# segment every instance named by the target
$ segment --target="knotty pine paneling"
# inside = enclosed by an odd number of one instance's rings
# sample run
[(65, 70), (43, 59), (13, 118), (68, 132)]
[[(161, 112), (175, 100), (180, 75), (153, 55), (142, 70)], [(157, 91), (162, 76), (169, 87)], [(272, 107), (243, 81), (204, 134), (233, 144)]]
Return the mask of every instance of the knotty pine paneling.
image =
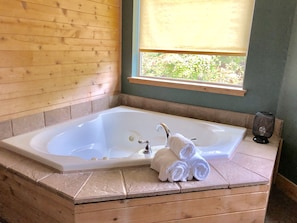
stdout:
[(22, 0), (0, 0), (0, 121), (16, 118), (21, 116), (54, 109), (99, 98), (107, 94), (113, 95), (120, 92), (120, 66), (121, 0)]

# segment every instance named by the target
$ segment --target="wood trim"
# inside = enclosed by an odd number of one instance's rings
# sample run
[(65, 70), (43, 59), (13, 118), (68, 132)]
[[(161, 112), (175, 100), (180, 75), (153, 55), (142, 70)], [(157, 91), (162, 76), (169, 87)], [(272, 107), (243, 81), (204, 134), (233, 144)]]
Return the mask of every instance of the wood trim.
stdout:
[(170, 88), (181, 89), (195, 91), (205, 92), (212, 93), (229, 95), (236, 96), (244, 96), (247, 91), (241, 88), (242, 87), (237, 87), (222, 85), (214, 85), (210, 84), (198, 83), (182, 81), (169, 80), (159, 79), (150, 78), (138, 77), (128, 77), (129, 82), (133, 84), (139, 84)]
[(58, 193), (52, 193), (49, 189), (39, 186), (35, 183), (12, 172), (3, 167), (0, 166), (0, 198), (1, 196), (0, 205), (0, 216), (9, 222), (41, 222), (45, 223), (64, 222), (73, 223), (73, 211), (74, 207), (73, 202), (69, 199), (65, 199), (65, 197), (61, 197)]
[(280, 139), (280, 140), (279, 144), (276, 158), (274, 167), (273, 174), (272, 183), (275, 184), (278, 176), (278, 172), (280, 160), (282, 150), (283, 144), (283, 139)]
[(276, 180), (276, 187), (279, 189), (289, 197), (293, 200), (297, 202), (297, 185), (282, 175), (280, 174), (278, 174)]
[(226, 189), (186, 193), (162, 196), (128, 199), (117, 201), (102, 202), (90, 204), (75, 205), (75, 222), (97, 222), (99, 218), (103, 222), (115, 222), (113, 221), (124, 222), (128, 218), (134, 222), (164, 222), (203, 222), (263, 222), (265, 216), (266, 204), (268, 197), (269, 185), (245, 187), (232, 189)]

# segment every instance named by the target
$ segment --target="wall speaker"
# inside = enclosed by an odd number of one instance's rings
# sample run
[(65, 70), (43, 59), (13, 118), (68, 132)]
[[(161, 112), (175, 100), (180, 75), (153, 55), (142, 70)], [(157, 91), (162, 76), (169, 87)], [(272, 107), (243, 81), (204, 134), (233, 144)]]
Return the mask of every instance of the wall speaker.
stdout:
[(273, 114), (269, 112), (257, 112), (254, 119), (253, 126), (253, 135), (255, 136), (253, 139), (254, 141), (258, 143), (265, 144), (269, 143), (268, 137), (269, 138), (272, 136), (274, 129), (275, 118)]

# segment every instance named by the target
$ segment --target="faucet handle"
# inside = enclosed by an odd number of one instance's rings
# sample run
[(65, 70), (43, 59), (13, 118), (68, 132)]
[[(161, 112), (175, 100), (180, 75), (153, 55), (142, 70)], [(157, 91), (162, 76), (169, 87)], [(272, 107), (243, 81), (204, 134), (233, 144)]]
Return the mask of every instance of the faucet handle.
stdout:
[(147, 140), (138, 140), (139, 145), (140, 144), (144, 144), (147, 143), (148, 145), (149, 141)]
[(151, 147), (149, 143), (150, 143), (149, 140), (138, 140), (138, 143), (141, 144), (146, 144), (145, 149), (143, 153), (146, 154), (151, 154), (152, 152)]

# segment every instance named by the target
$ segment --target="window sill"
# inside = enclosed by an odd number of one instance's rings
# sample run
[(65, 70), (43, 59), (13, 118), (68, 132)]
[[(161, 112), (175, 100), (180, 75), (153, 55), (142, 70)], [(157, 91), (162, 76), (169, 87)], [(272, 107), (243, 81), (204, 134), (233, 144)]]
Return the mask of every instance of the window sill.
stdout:
[(187, 90), (205, 92), (212, 93), (229, 95), (238, 96), (244, 96), (246, 92), (247, 91), (241, 88), (242, 87), (237, 87), (222, 85), (216, 85), (201, 83), (186, 82), (171, 80), (167, 80), (151, 78), (141, 77), (128, 77), (129, 83), (138, 84), (148, 85), (162, 87), (172, 88), (179, 89), (183, 89)]

